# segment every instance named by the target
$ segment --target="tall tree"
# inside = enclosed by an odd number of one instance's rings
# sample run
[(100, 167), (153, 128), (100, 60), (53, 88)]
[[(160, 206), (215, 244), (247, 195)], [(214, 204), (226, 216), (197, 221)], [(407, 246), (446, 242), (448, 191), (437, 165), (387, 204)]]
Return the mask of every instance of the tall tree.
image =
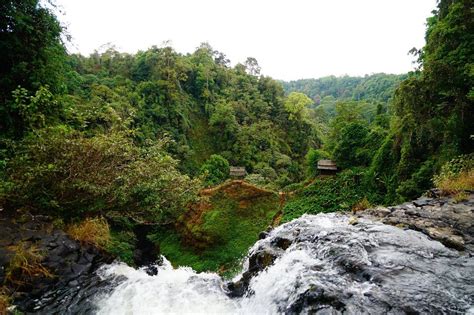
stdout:
[(40, 87), (47, 85), (52, 92), (59, 92), (62, 88), (60, 83), (64, 65), (65, 50), (61, 40), (62, 28), (54, 14), (47, 8), (42, 5), (39, 0), (8, 0), (0, 2), (0, 118), (0, 135), (18, 137), (22, 135), (25, 125), (13, 98), (12, 91), (20, 86), (33, 95)]

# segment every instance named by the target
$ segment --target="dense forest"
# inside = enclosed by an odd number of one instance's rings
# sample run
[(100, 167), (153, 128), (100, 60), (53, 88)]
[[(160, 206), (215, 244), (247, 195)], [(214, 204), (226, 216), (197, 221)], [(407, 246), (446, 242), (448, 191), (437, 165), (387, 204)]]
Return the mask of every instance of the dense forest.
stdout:
[[(344, 210), (363, 204), (391, 204), (419, 196), (433, 185), (433, 178), (445, 163), (461, 155), (462, 165), (471, 163), (473, 150), (474, 120), (474, 33), (471, 1), (462, 0), (442, 0), (427, 24), (426, 46), (414, 52), (420, 66), (411, 73), (402, 75), (378, 74), (362, 77), (333, 77), (283, 82), (261, 75), (258, 61), (251, 57), (233, 66), (224, 53), (203, 42), (193, 53), (182, 54), (167, 46), (155, 46), (134, 54), (122, 53), (110, 46), (87, 56), (66, 53), (64, 30), (53, 11), (36, 0), (20, 1), (14, 0), (0, 4), (0, 196), (0, 208), (19, 216), (23, 213), (45, 214), (54, 217), (59, 227), (78, 223), (87, 218), (105, 218), (112, 230), (112, 239), (105, 247), (129, 262), (134, 243), (131, 232), (136, 224), (155, 224), (154, 239), (160, 243), (159, 231), (173, 230), (176, 243), (181, 242), (174, 226), (201, 197), (199, 193), (203, 188), (218, 185), (229, 178), (229, 166), (243, 166), (248, 171), (245, 181), (272, 191), (297, 191), (284, 208), (283, 220), (289, 220), (302, 214)], [(341, 171), (336, 177), (327, 179), (318, 178), (317, 161), (324, 158), (334, 159)], [(252, 234), (249, 245), (258, 237)]]

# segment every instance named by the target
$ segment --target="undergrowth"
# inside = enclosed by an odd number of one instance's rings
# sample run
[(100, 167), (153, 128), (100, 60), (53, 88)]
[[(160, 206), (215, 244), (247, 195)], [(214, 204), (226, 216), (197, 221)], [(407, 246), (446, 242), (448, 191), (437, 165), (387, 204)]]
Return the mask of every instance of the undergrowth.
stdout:
[(240, 260), (244, 257), (248, 250), (258, 239), (258, 234), (266, 228), (271, 222), (273, 217), (278, 210), (278, 196), (274, 194), (244, 201), (232, 198), (222, 193), (218, 193), (210, 198), (212, 208), (206, 211), (202, 216), (202, 221), (198, 224), (194, 224), (185, 242), (182, 235), (173, 229), (166, 229), (157, 230), (149, 239), (159, 244), (161, 253), (171, 261), (174, 266), (189, 266), (199, 272), (204, 271), (216, 271), (225, 276), (233, 274), (239, 266)]
[(445, 194), (453, 194), (455, 195), (467, 190), (471, 191), (474, 190), (474, 153), (469, 155), (462, 155), (450, 161), (443, 166), (440, 173), (434, 176), (433, 181), (437, 187)]
[(362, 211), (371, 207), (372, 206), (371, 204), (365, 196), (364, 198), (359, 201), (353, 205), (351, 209), (352, 209), (353, 212)]
[(109, 226), (107, 222), (104, 218), (88, 218), (79, 223), (70, 225), (67, 229), (67, 233), (74, 239), (84, 244), (89, 244), (97, 247), (101, 249), (105, 249), (109, 245), (110, 241), (110, 231)]
[(0, 288), (0, 315), (6, 315), (7, 313), (8, 307), (9, 307), (11, 302), (11, 298), (6, 289), (7, 288), (1, 287)]
[(25, 242), (21, 242), (16, 245), (8, 248), (14, 252), (14, 255), (10, 261), (9, 265), (6, 269), (5, 276), (5, 283), (17, 286), (23, 286), (31, 283), (33, 279), (39, 277), (52, 278), (53, 276), (47, 268), (42, 265), (42, 261), (44, 257), (42, 252), (33, 244), (29, 245)]
[(284, 208), (282, 222), (287, 222), (297, 218), (304, 214), (309, 214), (326, 213), (340, 211), (348, 211), (352, 209), (357, 209), (368, 208), (373, 200), (378, 197), (370, 195), (362, 183), (363, 170), (355, 169), (353, 170), (349, 169), (338, 174), (332, 177), (316, 178), (313, 183), (302, 189), (289, 199)]
[(133, 257), (133, 253), (135, 246), (136, 242), (136, 238), (133, 232), (129, 231), (112, 231), (110, 241), (106, 248), (107, 251), (129, 265), (134, 265)]

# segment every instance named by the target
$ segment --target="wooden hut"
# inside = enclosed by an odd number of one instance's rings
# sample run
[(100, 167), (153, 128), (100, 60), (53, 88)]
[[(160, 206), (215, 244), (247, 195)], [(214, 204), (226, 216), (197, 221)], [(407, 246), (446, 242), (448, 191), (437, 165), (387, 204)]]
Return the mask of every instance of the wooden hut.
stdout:
[(335, 162), (331, 160), (319, 160), (317, 164), (317, 168), (319, 172), (320, 175), (334, 175), (337, 173), (337, 169), (338, 170)]
[(243, 179), (247, 174), (245, 167), (238, 167), (232, 166), (231, 165), (229, 174), (231, 178), (236, 179)]

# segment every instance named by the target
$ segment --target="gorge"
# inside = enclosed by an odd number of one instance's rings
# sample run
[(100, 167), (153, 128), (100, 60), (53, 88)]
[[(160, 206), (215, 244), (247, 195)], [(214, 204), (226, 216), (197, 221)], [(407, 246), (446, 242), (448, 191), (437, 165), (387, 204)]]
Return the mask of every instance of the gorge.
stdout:
[[(473, 240), (474, 194), (470, 194), (468, 201), (456, 202), (450, 197), (430, 198), (426, 197), (394, 207), (369, 209), (354, 214), (338, 213), (306, 215), (273, 229), (253, 246), (244, 260), (242, 271), (231, 279), (223, 279), (215, 273), (208, 272), (198, 273), (187, 267), (174, 268), (165, 258), (156, 266), (157, 274), (150, 274), (149, 268), (134, 269), (121, 262), (105, 263), (78, 281), (58, 287), (31, 301), (18, 305), (18, 309), (26, 313), (34, 312), (44, 314), (56, 313), (139, 314), (223, 314), (311, 314), (372, 313), (471, 314), (474, 310), (474, 273)], [(420, 228), (423, 224), (429, 226), (432, 236)], [(459, 243), (446, 242), (455, 233)], [(380, 217), (387, 222), (398, 226), (381, 223)]]

